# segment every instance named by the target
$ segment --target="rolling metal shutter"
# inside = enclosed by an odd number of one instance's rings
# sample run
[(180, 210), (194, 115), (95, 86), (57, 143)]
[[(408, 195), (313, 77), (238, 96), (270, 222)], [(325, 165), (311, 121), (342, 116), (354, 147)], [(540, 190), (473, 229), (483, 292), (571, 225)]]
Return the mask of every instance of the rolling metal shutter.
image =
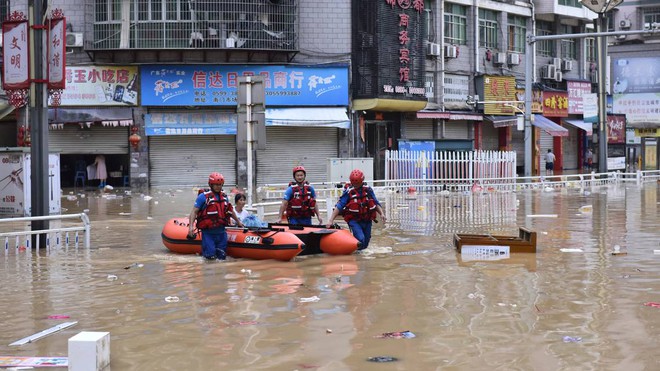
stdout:
[(96, 124), (82, 128), (76, 124), (64, 124), (62, 130), (49, 130), (49, 151), (56, 152), (63, 154), (128, 154), (128, 145), (129, 127), (106, 127)]
[[(548, 149), (553, 149), (553, 136), (547, 133), (543, 130), (539, 130), (541, 134), (540, 135), (540, 165), (541, 173), (544, 174), (546, 161), (545, 160)], [(555, 171), (559, 169), (555, 165)], [(554, 154), (554, 149), (553, 152)], [(555, 155), (556, 157), (556, 152)]]
[(423, 120), (409, 121), (405, 122), (405, 139), (417, 139), (426, 140), (433, 139), (433, 119), (425, 119)]
[(265, 184), (285, 184), (293, 180), (291, 172), (294, 166), (301, 165), (305, 167), (307, 174), (307, 179), (310, 183), (327, 182), (327, 171), (328, 158), (338, 158), (338, 133), (339, 129), (319, 127), (312, 128), (304, 127), (267, 127), (267, 150), (257, 151), (256, 158), (256, 178), (258, 187)]
[(563, 169), (565, 170), (569, 169), (573, 170), (578, 168), (578, 140), (579, 136), (578, 129), (572, 126), (564, 125), (569, 131), (569, 136), (562, 139), (563, 159)]
[(236, 183), (236, 137), (232, 135), (193, 135), (189, 136), (149, 136), (149, 157), (150, 179), (151, 186), (201, 186), (206, 185), (209, 174), (213, 172), (221, 172), (225, 179), (225, 190), (231, 189)]
[[(445, 123), (444, 135), (443, 139), (472, 139), (469, 137), (468, 122), (466, 121), (450, 121), (448, 119)], [(469, 125), (473, 125), (471, 121)]]
[(511, 150), (516, 151), (516, 161), (519, 166), (524, 165), (525, 161), (525, 149), (524, 136), (525, 130), (519, 131), (514, 128), (511, 132)]
[(480, 124), (482, 128), (482, 149), (488, 151), (492, 150), (493, 151), (499, 151), (499, 133), (498, 129), (494, 127), (492, 123), (488, 122), (484, 122)]

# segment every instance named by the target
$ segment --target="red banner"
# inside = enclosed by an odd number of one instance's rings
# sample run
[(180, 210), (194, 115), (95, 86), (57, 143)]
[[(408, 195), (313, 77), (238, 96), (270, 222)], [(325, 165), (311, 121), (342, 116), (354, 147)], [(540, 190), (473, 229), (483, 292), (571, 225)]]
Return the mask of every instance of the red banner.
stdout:
[(563, 92), (543, 91), (543, 115), (547, 117), (568, 117), (568, 96), (567, 92)]

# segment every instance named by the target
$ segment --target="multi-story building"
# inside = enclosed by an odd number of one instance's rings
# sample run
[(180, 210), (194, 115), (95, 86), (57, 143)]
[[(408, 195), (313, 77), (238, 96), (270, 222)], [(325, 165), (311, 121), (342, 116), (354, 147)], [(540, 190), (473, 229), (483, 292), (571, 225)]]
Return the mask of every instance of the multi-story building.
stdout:
[[(593, 143), (591, 124), (583, 122), (581, 96), (594, 90), (595, 50), (593, 38), (572, 38), (534, 43), (534, 76), (525, 76), (528, 31), (540, 35), (590, 33), (595, 16), (576, 0), (533, 1), (529, 0), (407, 0), (223, 0), (74, 0), (51, 5), (62, 9), (67, 19), (67, 86), (59, 105), (49, 108), (50, 148), (61, 153), (63, 186), (72, 185), (75, 171), (92, 162), (95, 154), (104, 153), (116, 185), (129, 181), (131, 186), (201, 184), (210, 171), (222, 171), (229, 184), (246, 185), (247, 152), (237, 112), (237, 89), (239, 76), (263, 75), (266, 93), (265, 127), (259, 126), (255, 156), (256, 185), (289, 182), (289, 168), (302, 163), (313, 182), (326, 181), (328, 157), (374, 157), (374, 178), (384, 177), (384, 151), (421, 145), (436, 150), (516, 150), (520, 167), (524, 162), (524, 138), (517, 126), (525, 78), (534, 78), (534, 169), (543, 168), (543, 154), (549, 147), (555, 150), (558, 168), (572, 170), (581, 168), (583, 154)], [(659, 8), (632, 4), (618, 8), (609, 24), (654, 27)], [(645, 58), (654, 55), (650, 48), (631, 43), (633, 39), (648, 44), (655, 36), (610, 40), (615, 75), (619, 53), (634, 52)], [(19, 109), (0, 128), (4, 147), (28, 121)], [(27, 11), (27, 0), (5, 1), (5, 9)], [(641, 152), (650, 154), (651, 140), (637, 140)], [(466, 98), (479, 95), (477, 101), (497, 102), (468, 106)], [(645, 123), (634, 134), (651, 136)], [(617, 110), (617, 85), (613, 107)], [(649, 94), (648, 89), (634, 94)]]

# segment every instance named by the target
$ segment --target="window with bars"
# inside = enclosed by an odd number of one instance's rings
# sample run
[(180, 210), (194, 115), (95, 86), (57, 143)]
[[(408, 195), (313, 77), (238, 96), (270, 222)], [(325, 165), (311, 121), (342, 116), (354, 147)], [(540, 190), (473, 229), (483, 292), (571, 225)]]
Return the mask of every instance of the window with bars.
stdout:
[[(585, 38), (585, 60), (588, 62), (596, 62), (596, 55), (595, 38)], [(589, 28), (584, 30), (585, 33), (590, 33), (594, 30)]]
[(494, 11), (486, 9), (479, 9), (479, 45), (483, 47), (493, 48), (497, 48), (498, 44), (497, 32), (499, 28), (497, 18), (498, 13)]
[(444, 41), (448, 43), (454, 44), (467, 45), (467, 7), (460, 5), (447, 3), (445, 4), (444, 25)]
[(582, 6), (580, 2), (580, 0), (559, 0), (558, 3), (560, 5), (575, 7), (579, 8)]
[[(294, 50), (297, 38), (297, 5), (299, 0), (276, 1), (272, 0), (257, 1), (231, 0), (220, 1), (214, 0), (87, 0), (93, 2), (95, 18), (94, 27), (94, 49), (131, 49), (230, 48), (264, 49), (273, 50)], [(130, 18), (128, 26), (124, 23), (122, 28), (122, 13)], [(130, 9), (121, 9), (126, 4)]]
[(10, 12), (10, 1), (8, 0), (0, 0), (0, 18), (2, 21), (6, 20)]
[[(561, 54), (562, 58), (573, 59), (577, 59), (577, 50), (576, 39), (561, 39)], [(567, 25), (560, 25), (560, 34), (572, 34), (576, 33), (575, 31), (575, 27)]]
[(526, 25), (527, 19), (523, 17), (514, 15), (508, 15), (508, 51), (523, 53), (525, 52), (526, 40), (526, 36), (527, 30)]
[(656, 23), (660, 23), (660, 8), (651, 8), (643, 10), (643, 18), (645, 25), (646, 23), (651, 24)]
[[(555, 40), (541, 40), (536, 43), (536, 51), (537, 55), (545, 57), (555, 57)], [(536, 26), (536, 36), (547, 36), (553, 34), (552, 23), (548, 22), (541, 21), (537, 21)]]

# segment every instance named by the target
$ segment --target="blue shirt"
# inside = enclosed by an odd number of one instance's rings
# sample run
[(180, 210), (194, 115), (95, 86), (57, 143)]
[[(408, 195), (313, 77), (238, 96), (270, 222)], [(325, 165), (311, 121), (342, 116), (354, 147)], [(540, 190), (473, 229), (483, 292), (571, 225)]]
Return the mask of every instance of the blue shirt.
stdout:
[[(344, 209), (349, 200), (349, 196), (348, 189), (345, 189), (339, 199), (335, 207), (340, 211)], [(369, 187), (367, 190), (367, 195), (379, 206), (381, 205), (380, 204), (375, 195), (372, 188)], [(358, 188), (355, 189), (359, 191), (362, 187)]]
[[(287, 202), (290, 201), (293, 196), (293, 191), (292, 186), (290, 186), (285, 190), (283, 199), (287, 201)], [(312, 198), (316, 198), (316, 195), (314, 187), (310, 185), (308, 185), (310, 192)]]

